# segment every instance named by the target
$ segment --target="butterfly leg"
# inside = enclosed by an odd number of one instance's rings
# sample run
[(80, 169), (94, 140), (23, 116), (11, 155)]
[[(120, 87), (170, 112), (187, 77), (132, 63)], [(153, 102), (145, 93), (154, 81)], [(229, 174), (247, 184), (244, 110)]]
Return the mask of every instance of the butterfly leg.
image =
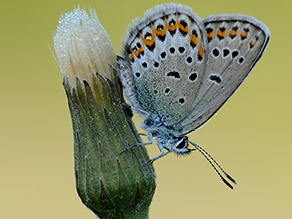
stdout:
[(159, 148), (161, 152), (161, 154), (145, 162), (143, 165), (145, 165), (151, 162), (152, 163), (156, 160), (162, 157), (163, 157), (169, 153), (170, 153), (170, 150), (166, 148), (167, 152), (165, 152), (163, 147), (160, 145), (158, 145)]
[[(151, 133), (149, 133), (148, 136), (149, 142), (143, 143), (139, 143), (128, 147), (123, 149), (119, 154), (121, 154), (130, 149), (134, 148), (138, 146), (142, 146), (149, 145), (153, 143), (153, 137)], [(146, 134), (141, 134), (144, 135)]]

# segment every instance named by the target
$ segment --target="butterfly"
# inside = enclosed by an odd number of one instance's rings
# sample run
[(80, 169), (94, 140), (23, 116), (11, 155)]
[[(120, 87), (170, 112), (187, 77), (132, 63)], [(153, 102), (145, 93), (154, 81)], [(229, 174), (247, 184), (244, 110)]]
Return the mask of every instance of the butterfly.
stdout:
[[(210, 163), (224, 182), (231, 188), (232, 187), (217, 170), (216, 165), (230, 181), (236, 184), (235, 180), (227, 174), (209, 153), (198, 145), (190, 141), (186, 135), (200, 127), (212, 117), (238, 88), (261, 57), (267, 46), (270, 38), (270, 32), (266, 25), (254, 18), (246, 15), (211, 15), (206, 18), (202, 19), (189, 7), (178, 4), (171, 3), (166, 5), (160, 5), (146, 12), (144, 18), (139, 20), (130, 28), (123, 46), (123, 57), (118, 57), (120, 77), (126, 96), (132, 108), (136, 112), (142, 115), (144, 119), (142, 126), (147, 132), (149, 142), (142, 145), (152, 144), (155, 137), (161, 154), (148, 161), (152, 162), (171, 152), (181, 155), (189, 154), (192, 150), (198, 150)], [(136, 146), (134, 145), (124, 150), (123, 152)], [(195, 149), (189, 149), (190, 144)]]

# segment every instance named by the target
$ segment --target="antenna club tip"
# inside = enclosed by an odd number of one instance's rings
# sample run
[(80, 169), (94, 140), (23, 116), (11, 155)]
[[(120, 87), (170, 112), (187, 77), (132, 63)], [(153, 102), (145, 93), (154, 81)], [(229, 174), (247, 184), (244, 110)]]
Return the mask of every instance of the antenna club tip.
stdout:
[(224, 183), (230, 188), (233, 190), (233, 186), (229, 183), (222, 177), (223, 178), (221, 178)]
[(235, 184), (237, 184), (236, 180), (235, 180), (229, 175), (225, 172), (226, 177)]

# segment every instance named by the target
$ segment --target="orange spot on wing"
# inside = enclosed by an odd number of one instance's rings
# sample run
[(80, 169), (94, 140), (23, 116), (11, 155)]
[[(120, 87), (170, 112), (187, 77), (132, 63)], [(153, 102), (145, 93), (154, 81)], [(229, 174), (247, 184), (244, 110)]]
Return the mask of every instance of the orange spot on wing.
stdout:
[(196, 45), (197, 45), (199, 41), (199, 37), (197, 37), (192, 34), (191, 33), (190, 41)]
[(134, 60), (134, 55), (132, 51), (132, 54), (130, 56), (130, 60)]
[(154, 29), (154, 33), (159, 36), (162, 36), (166, 35), (166, 30), (167, 32), (166, 27), (164, 27), (163, 30)]
[(242, 37), (246, 38), (248, 35), (248, 33), (246, 32), (242, 32), (240, 33), (241, 37)]
[(155, 34), (152, 33), (151, 38), (151, 40), (147, 39), (145, 39), (142, 35), (141, 38), (144, 44), (148, 46), (152, 46), (155, 42)]
[(131, 56), (130, 54), (130, 59), (134, 59), (134, 54), (137, 58), (138, 57), (140, 53), (144, 51), (144, 48), (139, 48), (138, 50), (134, 51), (131, 50), (132, 52)]
[(208, 33), (207, 31), (207, 37), (212, 39), (214, 36), (214, 31), (210, 32)]
[(173, 31), (176, 30), (178, 25), (176, 24), (179, 22), (175, 21), (175, 25), (174, 26), (170, 26), (166, 21), (166, 26), (169, 31)]
[(229, 36), (233, 36), (232, 37), (237, 35), (238, 33), (238, 31), (232, 30), (229, 32)]
[(202, 45), (200, 45), (198, 53), (202, 58), (204, 57), (204, 53)]
[(256, 41), (250, 41), (250, 48), (254, 47), (256, 43), (254, 42)]
[(188, 32), (189, 28), (188, 30), (188, 26), (184, 27), (179, 21), (178, 23), (178, 27), (181, 31), (186, 32)]
[(226, 36), (226, 30), (223, 31), (219, 30), (217, 32), (217, 36), (219, 36), (223, 38)]
[(139, 55), (139, 50), (136, 50), (134, 53), (136, 57)]

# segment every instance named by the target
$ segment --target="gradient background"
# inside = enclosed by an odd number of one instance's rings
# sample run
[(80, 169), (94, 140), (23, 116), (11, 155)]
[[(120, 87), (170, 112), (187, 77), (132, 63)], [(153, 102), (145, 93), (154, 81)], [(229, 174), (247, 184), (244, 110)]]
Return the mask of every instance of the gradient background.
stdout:
[[(253, 71), (238, 91), (205, 126), (191, 135), (191, 140), (202, 146), (213, 155), (226, 170), (237, 180), (238, 184), (233, 191), (223, 184), (213, 169), (198, 152), (184, 158), (178, 158), (172, 154), (155, 163), (157, 178), (157, 187), (150, 212), (150, 218), (235, 218), (239, 219), (254, 218), (291, 218), (292, 193), (291, 156), (292, 152), (291, 135), (292, 113), (291, 93), (292, 73), (291, 69), (292, 47), (291, 38), (292, 4), (287, 0), (268, 1), (264, 0), (257, 1), (253, 0), (238, 1), (230, 0), (210, 0), (206, 1), (180, 1), (179, 3), (190, 5), (202, 18), (210, 14), (231, 13), (239, 13), (251, 15), (264, 22), (272, 32), (271, 41), (264, 55)], [(49, 49), (48, 42), (52, 48), (52, 39), (60, 14), (73, 9), (78, 3), (88, 9), (89, 4), (96, 9), (102, 23), (111, 37), (115, 50), (119, 53), (128, 23), (137, 15), (142, 16), (145, 10), (164, 1), (129, 0), (125, 1), (98, 0), (62, 1), (13, 0), (1, 2), (0, 15), (1, 28), (0, 37), (0, 143), (0, 218), (10, 219), (14, 218), (31, 219), (96, 218), (93, 214), (82, 204), (75, 189), (73, 166), (73, 137), (66, 96), (61, 84), (62, 78), (58, 67)], [(154, 145), (147, 147), (151, 157), (159, 153), (158, 148)]]

